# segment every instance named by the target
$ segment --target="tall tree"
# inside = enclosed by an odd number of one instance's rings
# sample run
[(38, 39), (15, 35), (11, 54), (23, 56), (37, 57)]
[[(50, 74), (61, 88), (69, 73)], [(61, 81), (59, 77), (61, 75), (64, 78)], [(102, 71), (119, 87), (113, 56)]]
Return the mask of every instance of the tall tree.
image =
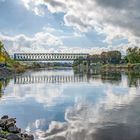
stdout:
[(120, 63), (121, 59), (121, 52), (117, 51), (109, 51), (107, 52), (102, 52), (101, 55), (101, 60), (103, 64), (109, 64), (107, 63), (112, 64), (116, 64)]
[(107, 64), (108, 62), (108, 53), (106, 52), (102, 52), (101, 55), (101, 61), (103, 64)]
[(140, 63), (140, 49), (137, 47), (133, 47), (135, 48), (128, 48), (127, 51), (127, 56), (126, 56), (129, 63)]
[(109, 51), (108, 54), (109, 63), (114, 64), (119, 64), (121, 60), (121, 52), (117, 51)]

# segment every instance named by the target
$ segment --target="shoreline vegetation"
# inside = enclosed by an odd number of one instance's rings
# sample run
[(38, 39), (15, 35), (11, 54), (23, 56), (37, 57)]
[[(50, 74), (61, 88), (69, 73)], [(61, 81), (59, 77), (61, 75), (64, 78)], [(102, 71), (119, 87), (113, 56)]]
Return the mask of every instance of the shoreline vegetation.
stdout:
[(8, 76), (13, 75), (15, 73), (20, 73), (25, 72), (25, 71), (27, 67), (26, 65), (22, 65), (21, 63), (17, 62), (11, 58), (10, 57), (10, 56), (7, 51), (6, 51), (2, 42), (0, 40), (0, 76), (2, 75), (7, 77)]
[(85, 69), (94, 69), (109, 70), (109, 71), (116, 70), (121, 70), (119, 71), (126, 70), (140, 70), (140, 48), (136, 47), (132, 48), (128, 48), (124, 57), (121, 53), (121, 52), (116, 50), (114, 51), (103, 52), (100, 54), (89, 55), (87, 59), (88, 60), (78, 59), (80, 60), (75, 60), (73, 64), (73, 68), (76, 69), (82, 68)]
[(135, 71), (140, 70), (140, 64), (105, 64), (107, 65), (102, 65), (100, 69), (103, 71), (121, 71), (134, 70)]

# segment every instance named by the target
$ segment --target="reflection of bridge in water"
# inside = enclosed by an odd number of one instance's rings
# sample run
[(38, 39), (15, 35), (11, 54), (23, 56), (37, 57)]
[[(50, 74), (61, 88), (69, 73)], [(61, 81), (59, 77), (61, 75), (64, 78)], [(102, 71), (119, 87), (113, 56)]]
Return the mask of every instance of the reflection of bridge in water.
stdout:
[(27, 84), (42, 83), (77, 83), (88, 82), (88, 78), (85, 76), (83, 77), (67, 75), (63, 76), (65, 75), (57, 75), (51, 76), (53, 75), (41, 76), (30, 76), (26, 75), (28, 76), (24, 75), (26, 76), (16, 76), (14, 79), (14, 83), (17, 84)]

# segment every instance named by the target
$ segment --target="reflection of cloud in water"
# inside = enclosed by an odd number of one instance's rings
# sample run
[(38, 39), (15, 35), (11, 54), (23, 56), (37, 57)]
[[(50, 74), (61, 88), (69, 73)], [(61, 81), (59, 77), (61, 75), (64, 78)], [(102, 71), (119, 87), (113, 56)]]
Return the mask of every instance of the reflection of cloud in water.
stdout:
[[(11, 82), (8, 86), (8, 87), (5, 92), (10, 94), (5, 94), (2, 99), (2, 101), (10, 101), (8, 100), (19, 102), (27, 100), (29, 98), (33, 98), (37, 103), (41, 103), (45, 106), (49, 106), (56, 105), (59, 101), (61, 102), (65, 100), (71, 96), (67, 94), (64, 94), (64, 90), (67, 89), (68, 86), (72, 86), (74, 87), (78, 86), (78, 85), (72, 84), (73, 85), (67, 84), (63, 85), (55, 84), (34, 84), (31, 86), (30, 84), (20, 85), (14, 85), (14, 89), (13, 86), (13, 82)], [(100, 79), (99, 81), (93, 80), (92, 83), (89, 83), (87, 84), (88, 86), (91, 85), (95, 87), (104, 86)], [(79, 85), (81, 86), (86, 86), (85, 82), (84, 84)], [(81, 94), (80, 95), (81, 97)]]
[(52, 76), (55, 75), (53, 76), (58, 75), (63, 75), (61, 76), (68, 75), (73, 75), (73, 70), (71, 69), (65, 70), (67, 69), (63, 70), (47, 70), (47, 73), (46, 70), (43, 69), (41, 72), (41, 70), (32, 72), (32, 71), (28, 73), (23, 74), (25, 75), (38, 76), (42, 76), (46, 75), (50, 76), (48, 75)]
[(28, 131), (29, 132), (34, 130), (34, 128), (37, 129), (43, 129), (47, 127), (45, 126), (49, 124), (49, 121), (48, 121), (44, 119), (39, 119), (37, 120), (33, 123), (30, 123), (26, 129), (26, 131)]
[(36, 134), (39, 140), (113, 140), (129, 140), (136, 139), (136, 140), (140, 139), (140, 126), (136, 124), (140, 121), (140, 110), (138, 107), (139, 102), (139, 98), (138, 94), (140, 89), (130, 88), (129, 93), (116, 95), (112, 91), (110, 87), (110, 90), (105, 92), (107, 96), (104, 99), (99, 101), (96, 105), (86, 103), (82, 103), (78, 101), (76, 102), (74, 107), (66, 110), (65, 117), (67, 121), (67, 122), (63, 123), (59, 122), (54, 122), (54, 121), (49, 125), (49, 129), (45, 132), (36, 132)]
[(56, 99), (58, 98), (60, 98), (58, 99), (63, 98), (62, 92), (63, 94), (63, 88), (62, 87), (60, 88), (52, 87), (54, 88), (48, 88), (47, 90), (47, 94), (46, 96), (46, 92), (42, 92), (45, 90), (40, 91), (38, 95), (37, 93), (36, 96), (32, 95), (31, 95), (34, 99), (35, 97), (35, 100), (39, 103), (45, 104), (43, 105), (46, 106), (51, 106), (55, 104), (57, 104)]
[[(11, 91), (10, 94), (5, 94), (1, 100), (1, 103), (7, 102), (11, 100), (11, 101), (22, 102), (20, 101), (25, 101), (29, 98), (33, 98), (37, 103), (40, 103), (44, 105), (45, 106), (51, 106), (56, 104), (60, 101), (60, 103), (63, 99), (64, 98), (63, 91), (63, 86), (60, 87), (53, 85), (48, 86), (40, 84), (38, 84), (31, 87), (30, 85), (18, 86), (20, 85), (18, 85), (14, 87), (14, 91)], [(62, 99), (62, 100), (58, 100), (56, 102), (56, 99), (59, 99), (57, 98)]]
[[(136, 133), (134, 134), (134, 130), (136, 130), (136, 127), (132, 127), (137, 124), (140, 120), (139, 116), (140, 112), (138, 102), (139, 98), (138, 98), (139, 89), (132, 88), (128, 88), (127, 83), (127, 78), (123, 76), (121, 83), (118, 85), (113, 85), (109, 83), (102, 83), (101, 79), (90, 79), (89, 82), (90, 83), (78, 85), (72, 84), (73, 85), (64, 84), (66, 85), (49, 84), (51, 85), (45, 84), (21, 85), (14, 85), (13, 89), (13, 83), (9, 84), (5, 92), (10, 94), (5, 94), (1, 100), (1, 103), (5, 104), (6, 102), (10, 104), (13, 102), (18, 106), (17, 102), (25, 102), (29, 99), (33, 100), (40, 104), (44, 107), (53, 106), (61, 106), (62, 101), (68, 102), (68, 100), (72, 100), (72, 102), (75, 97), (75, 106), (66, 110), (65, 115), (66, 123), (52, 121), (49, 126), (49, 129), (45, 133), (41, 132), (37, 133), (39, 138), (39, 140), (43, 139), (50, 140), (61, 140), (65, 139), (70, 140), (95, 140), (99, 139), (104, 140), (114, 140), (112, 137), (113, 135), (116, 139), (115, 140), (121, 140), (121, 138), (116, 136), (118, 135), (120, 136), (125, 134), (126, 132), (130, 139), (133, 134), (137, 136), (138, 126)], [(56, 119), (52, 118), (44, 120), (44, 116), (39, 116), (41, 117), (37, 117), (32, 121), (36, 120), (33, 124), (30, 120), (27, 130), (40, 129), (44, 128), (46, 129), (50, 121)], [(94, 98), (94, 104), (91, 104), (91, 100), (93, 101)], [(124, 135), (125, 140), (129, 139)], [(38, 75), (37, 73), (33, 75)], [(106, 91), (102, 90), (106, 89)], [(44, 75), (45, 73), (41, 74)], [(89, 102), (85, 101), (88, 100)], [(11, 100), (11, 102), (8, 101)]]

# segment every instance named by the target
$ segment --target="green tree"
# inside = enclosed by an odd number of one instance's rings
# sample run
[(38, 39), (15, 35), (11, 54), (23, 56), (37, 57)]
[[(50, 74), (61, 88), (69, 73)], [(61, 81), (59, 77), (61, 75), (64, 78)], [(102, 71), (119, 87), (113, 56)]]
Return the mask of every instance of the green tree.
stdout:
[(109, 51), (107, 55), (108, 55), (108, 62), (111, 64), (119, 64), (121, 60), (121, 52), (117, 51)]
[(117, 51), (110, 51), (108, 52), (102, 52), (101, 55), (101, 62), (104, 64), (119, 64), (121, 60), (121, 52)]
[(133, 47), (135, 48), (128, 48), (127, 51), (127, 55), (126, 56), (129, 63), (140, 63), (140, 49), (137, 47)]
[(74, 60), (73, 62), (73, 66), (77, 66), (81, 64), (83, 64), (84, 60), (84, 58), (83, 57), (79, 57), (79, 58)]
[(106, 64), (108, 63), (108, 53), (106, 52), (102, 52), (101, 55), (101, 63)]

